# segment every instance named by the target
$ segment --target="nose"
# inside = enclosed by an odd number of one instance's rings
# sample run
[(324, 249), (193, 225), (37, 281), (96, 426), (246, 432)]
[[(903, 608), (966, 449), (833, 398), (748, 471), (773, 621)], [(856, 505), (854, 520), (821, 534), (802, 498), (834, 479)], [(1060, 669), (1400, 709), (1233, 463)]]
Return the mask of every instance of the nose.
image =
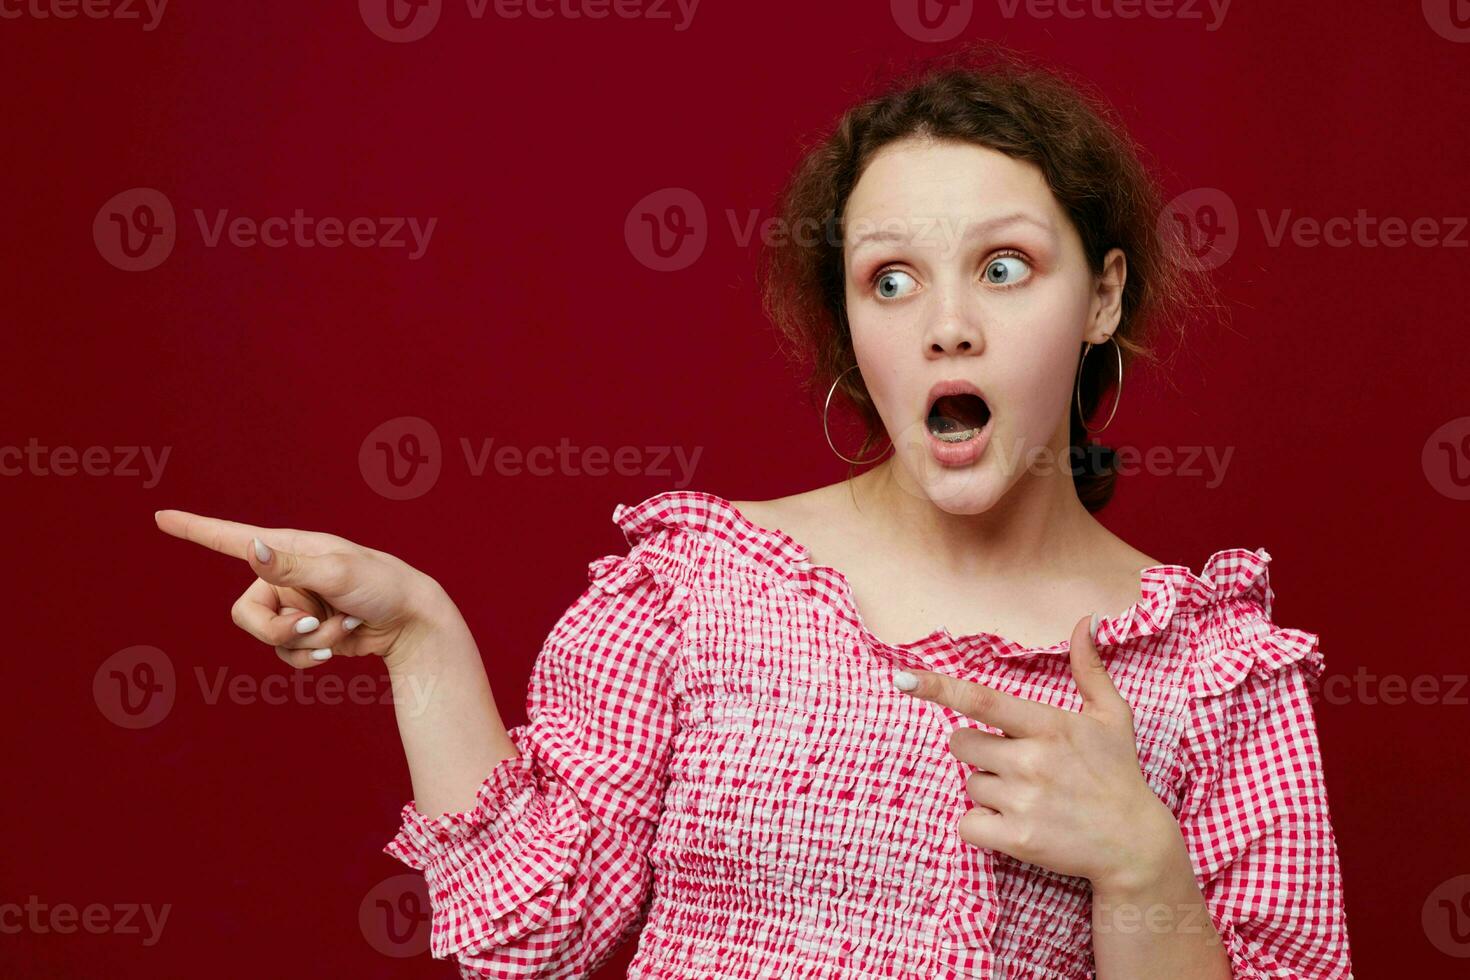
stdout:
[(984, 350), (984, 334), (977, 321), (974, 311), (967, 308), (963, 298), (953, 296), (940, 299), (926, 327), (924, 342), (927, 357), (935, 358), (950, 355), (962, 355), (977, 354)]

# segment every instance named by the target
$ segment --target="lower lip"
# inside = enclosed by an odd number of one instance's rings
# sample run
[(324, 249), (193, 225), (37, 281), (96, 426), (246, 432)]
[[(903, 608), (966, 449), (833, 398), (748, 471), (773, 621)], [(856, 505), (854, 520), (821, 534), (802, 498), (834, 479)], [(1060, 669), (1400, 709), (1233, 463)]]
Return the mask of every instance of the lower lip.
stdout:
[(968, 440), (957, 442), (942, 441), (925, 427), (926, 437), (933, 456), (939, 464), (948, 467), (962, 467), (972, 464), (979, 459), (988, 444), (994, 423), (993, 414), (978, 433)]

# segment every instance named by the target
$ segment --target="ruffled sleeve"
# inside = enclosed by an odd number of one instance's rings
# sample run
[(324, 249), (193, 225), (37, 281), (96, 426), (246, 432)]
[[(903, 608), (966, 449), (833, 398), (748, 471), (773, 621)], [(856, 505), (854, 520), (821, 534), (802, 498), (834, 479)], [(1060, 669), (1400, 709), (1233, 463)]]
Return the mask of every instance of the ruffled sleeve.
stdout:
[(1269, 619), (1269, 587), (1261, 583), (1232, 607), (1233, 614), (1198, 639), (1190, 683), (1190, 711), (1183, 749), (1189, 776), (1178, 820), (1213, 922), (1230, 957), (1235, 980), (1339, 980), (1352, 976), (1338, 855), (1331, 820), (1312, 703), (1324, 666), (1316, 634), (1277, 626)]
[(681, 615), (687, 591), (654, 567), (651, 540), (622, 555), (609, 555), (588, 565), (589, 586), (556, 623), (535, 660), (526, 697), (527, 723), (508, 730), (521, 755), (502, 761), (487, 776), (469, 810), (427, 818), (411, 801), (401, 809), (402, 828), (383, 850), (424, 874), (431, 905), (430, 951), (434, 958), (456, 958), (464, 977), (584, 977), (597, 969), (641, 925), (652, 878), (647, 858), (661, 808), (669, 754), (677, 723), (668, 680), (682, 633)]

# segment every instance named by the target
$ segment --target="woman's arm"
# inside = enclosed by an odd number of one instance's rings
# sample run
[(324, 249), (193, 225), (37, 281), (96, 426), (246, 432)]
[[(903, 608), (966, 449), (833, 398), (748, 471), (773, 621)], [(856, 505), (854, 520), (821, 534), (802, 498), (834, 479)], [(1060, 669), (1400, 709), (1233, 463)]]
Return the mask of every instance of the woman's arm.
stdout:
[(1125, 878), (1093, 880), (1092, 910), (1093, 948), (1098, 980), (1131, 980), (1138, 977), (1169, 977), (1178, 980), (1232, 980), (1231, 959), (1211, 921), (1207, 901), (1197, 881), (1180, 827), (1163, 804), (1156, 827), (1139, 829), (1140, 836), (1156, 841), (1154, 860), (1136, 866)]
[(403, 649), (385, 658), (392, 686), (396, 718), (412, 782), (414, 798), (421, 812), (430, 817), (470, 808), (487, 773), (503, 761), (520, 755), (500, 717), (477, 645), (459, 610), (440, 586), (429, 579), (419, 603), (425, 614), (415, 625), (419, 634), (405, 640)]
[(1352, 970), (1340, 867), (1312, 701), (1324, 666), (1316, 635), (1262, 621), (1247, 627), (1245, 643), (1212, 651), (1196, 679), (1185, 745), (1190, 780), (1178, 822), (1211, 917), (1238, 980), (1351, 980)]
[(589, 565), (589, 586), (557, 620), (536, 658), (526, 692), (526, 723), (506, 731), (501, 724), (478, 653), (462, 620), (445, 608), (391, 665), (399, 723), (418, 798), (402, 807), (400, 829), (384, 851), (423, 873), (432, 909), (430, 952), (436, 958), (456, 958), (464, 977), (586, 977), (639, 928), (653, 876), (648, 857), (660, 814), (670, 752), (677, 724), (668, 675), (682, 643), (682, 593), (647, 564), (647, 546), (638, 544), (628, 556), (608, 556)]

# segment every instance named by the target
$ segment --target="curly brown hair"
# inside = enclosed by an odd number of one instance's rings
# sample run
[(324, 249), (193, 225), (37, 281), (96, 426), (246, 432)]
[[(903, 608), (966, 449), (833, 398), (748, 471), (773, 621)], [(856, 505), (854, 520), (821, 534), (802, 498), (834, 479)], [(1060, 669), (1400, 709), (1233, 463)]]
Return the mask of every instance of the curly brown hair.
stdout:
[[(1113, 334), (1125, 365), (1137, 359), (1159, 364), (1155, 336), (1166, 324), (1178, 335), (1186, 312), (1218, 308), (1210, 281), (1184, 238), (1160, 225), (1162, 194), (1138, 147), (1105, 100), (1085, 82), (1034, 62), (995, 42), (981, 42), (928, 61), (884, 83), (881, 91), (846, 110), (829, 135), (807, 150), (781, 194), (777, 212), (784, 228), (822, 230), (822, 234), (781, 236), (767, 243), (759, 270), (764, 308), (793, 360), (809, 369), (803, 385), (818, 402), (841, 374), (839, 389), (867, 428), (859, 458), (875, 448), (884, 426), (856, 371), (842, 374), (856, 363), (846, 312), (841, 223), (846, 202), (869, 161), (883, 146), (908, 137), (958, 140), (983, 145), (1039, 167), (1057, 201), (1078, 231), (1093, 275), (1100, 274), (1106, 252), (1119, 247), (1128, 259), (1120, 325)], [(1093, 417), (1105, 392), (1117, 382), (1115, 353), (1098, 351), (1086, 359), (1080, 382), (1082, 415), (1071, 411), (1071, 455), (1075, 488), (1088, 511), (1100, 510), (1111, 498), (1116, 479), (1111, 448), (1090, 442), (1082, 420)]]

